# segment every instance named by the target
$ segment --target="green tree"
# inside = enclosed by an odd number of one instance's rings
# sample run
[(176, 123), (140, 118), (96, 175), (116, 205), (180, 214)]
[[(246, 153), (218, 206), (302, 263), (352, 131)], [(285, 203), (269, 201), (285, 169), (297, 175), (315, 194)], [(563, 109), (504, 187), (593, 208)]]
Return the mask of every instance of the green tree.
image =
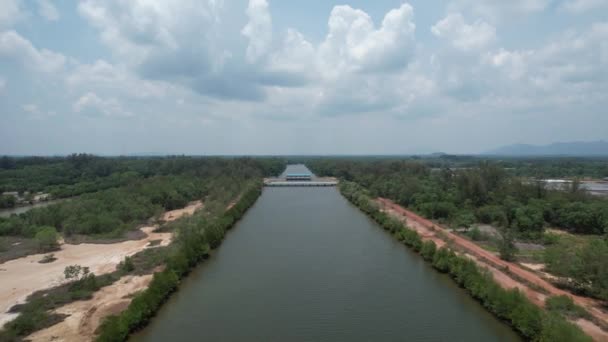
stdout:
[(502, 227), (504, 228), (499, 229), (500, 235), (499, 245), (499, 249), (500, 257), (504, 260), (509, 261), (513, 261), (515, 257), (516, 248), (514, 244), (514, 235), (512, 229), (507, 227)]
[(39, 251), (46, 252), (55, 250), (59, 247), (58, 240), (58, 234), (55, 228), (48, 226), (44, 226), (39, 229), (35, 236), (35, 239), (37, 243)]

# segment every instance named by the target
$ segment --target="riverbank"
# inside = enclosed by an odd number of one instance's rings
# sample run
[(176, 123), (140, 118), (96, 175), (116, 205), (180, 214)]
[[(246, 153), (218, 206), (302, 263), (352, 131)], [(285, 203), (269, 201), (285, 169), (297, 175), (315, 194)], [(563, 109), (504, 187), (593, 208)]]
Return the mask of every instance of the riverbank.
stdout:
[[(596, 322), (608, 322), (608, 315), (603, 311), (601, 302), (590, 298), (577, 296), (554, 286), (536, 274), (525, 269), (516, 263), (503, 260), (498, 256), (486, 250), (472, 242), (452, 232), (448, 229), (438, 224), (424, 218), (402, 207), (387, 199), (378, 198), (377, 202), (380, 206), (381, 210), (405, 223), (409, 227), (415, 228), (424, 240), (434, 240), (438, 246), (445, 245), (448, 240), (450, 247), (475, 261), (478, 265), (487, 269), (493, 274), (494, 280), (504, 288), (508, 289), (517, 288), (532, 302), (539, 306), (544, 307), (548, 296), (567, 296), (573, 299), (574, 303), (582, 307), (593, 316)], [(581, 329), (598, 341), (608, 341), (608, 333), (599, 324), (583, 319), (575, 319), (570, 322), (578, 325)]]
[(170, 255), (163, 270), (155, 273), (147, 288), (136, 295), (125, 310), (105, 318), (97, 332), (96, 340), (113, 342), (126, 340), (130, 334), (145, 327), (160, 308), (173, 292), (177, 291), (181, 279), (189, 274), (191, 270), (210, 255), (210, 250), (219, 247), (226, 234), (255, 202), (262, 192), (262, 183), (258, 182), (250, 187), (239, 199), (237, 203), (233, 205), (218, 217), (212, 218), (197, 229), (184, 229), (180, 231), (181, 246)]
[[(0, 275), (3, 279), (0, 283), (0, 326), (16, 317), (17, 313), (8, 312), (15, 305), (25, 302), (26, 298), (34, 292), (58, 286), (67, 282), (63, 273), (66, 266), (73, 265), (79, 265), (89, 268), (91, 272), (97, 275), (103, 275), (114, 271), (119, 263), (127, 257), (146, 249), (161, 246), (166, 246), (172, 241), (172, 232), (154, 232), (160, 226), (154, 225), (139, 228), (145, 237), (139, 240), (132, 240), (109, 244), (95, 244), (85, 243), (76, 245), (65, 243), (61, 244), (60, 250), (53, 253), (55, 260), (49, 263), (38, 262), (43, 258), (43, 254), (36, 254), (13, 260), (0, 264)], [(203, 207), (202, 202), (196, 201), (183, 208), (166, 212), (162, 217), (163, 222), (170, 222), (191, 214)]]
[[(499, 318), (508, 321), (515, 330), (527, 339), (534, 340), (561, 341), (587, 341), (592, 339), (585, 335), (579, 327), (567, 321), (560, 316), (546, 312), (530, 299), (516, 286), (509, 288), (496, 281), (496, 273), (488, 273), (488, 268), (480, 267), (477, 260), (472, 260), (468, 255), (456, 254), (452, 246), (454, 240), (442, 231), (434, 233), (428, 225), (424, 225), (428, 230), (420, 232), (420, 227), (412, 229), (403, 225), (403, 222), (378, 209), (364, 189), (355, 183), (343, 182), (340, 187), (340, 191), (345, 197), (406, 245), (422, 255), (424, 259), (430, 262), (434, 268), (441, 272), (448, 273), (458, 284), (464, 288), (485, 307)], [(602, 336), (593, 336), (598, 340), (602, 340)], [(443, 244), (436, 242), (438, 238)]]

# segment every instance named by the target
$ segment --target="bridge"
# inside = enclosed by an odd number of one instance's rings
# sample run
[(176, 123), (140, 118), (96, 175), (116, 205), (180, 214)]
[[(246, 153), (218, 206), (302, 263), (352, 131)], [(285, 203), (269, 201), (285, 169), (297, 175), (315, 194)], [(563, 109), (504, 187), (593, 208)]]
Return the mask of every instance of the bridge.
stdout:
[(338, 179), (331, 177), (313, 177), (311, 174), (305, 177), (301, 174), (296, 175), (286, 175), (285, 177), (271, 178), (264, 178), (264, 185), (268, 187), (330, 187), (338, 185)]

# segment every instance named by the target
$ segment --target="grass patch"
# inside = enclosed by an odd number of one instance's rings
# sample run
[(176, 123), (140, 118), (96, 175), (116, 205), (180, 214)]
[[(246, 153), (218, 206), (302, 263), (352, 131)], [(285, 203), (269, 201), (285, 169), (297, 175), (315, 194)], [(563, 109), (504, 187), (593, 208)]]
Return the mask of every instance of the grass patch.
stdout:
[(575, 304), (570, 297), (565, 295), (559, 296), (553, 296), (549, 297), (546, 301), (545, 306), (548, 311), (558, 313), (572, 319), (584, 318), (585, 319), (592, 319), (592, 316), (583, 308)]

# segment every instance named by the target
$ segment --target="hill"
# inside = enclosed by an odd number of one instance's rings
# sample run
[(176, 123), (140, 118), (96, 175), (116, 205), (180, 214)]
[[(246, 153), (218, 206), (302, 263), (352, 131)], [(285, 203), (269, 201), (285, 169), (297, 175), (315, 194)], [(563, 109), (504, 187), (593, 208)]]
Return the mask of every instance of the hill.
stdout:
[(546, 145), (515, 144), (501, 147), (482, 153), (488, 155), (528, 156), (551, 156), (555, 155), (576, 156), (608, 156), (608, 142), (601, 140), (602, 141), (582, 142), (558, 142)]

